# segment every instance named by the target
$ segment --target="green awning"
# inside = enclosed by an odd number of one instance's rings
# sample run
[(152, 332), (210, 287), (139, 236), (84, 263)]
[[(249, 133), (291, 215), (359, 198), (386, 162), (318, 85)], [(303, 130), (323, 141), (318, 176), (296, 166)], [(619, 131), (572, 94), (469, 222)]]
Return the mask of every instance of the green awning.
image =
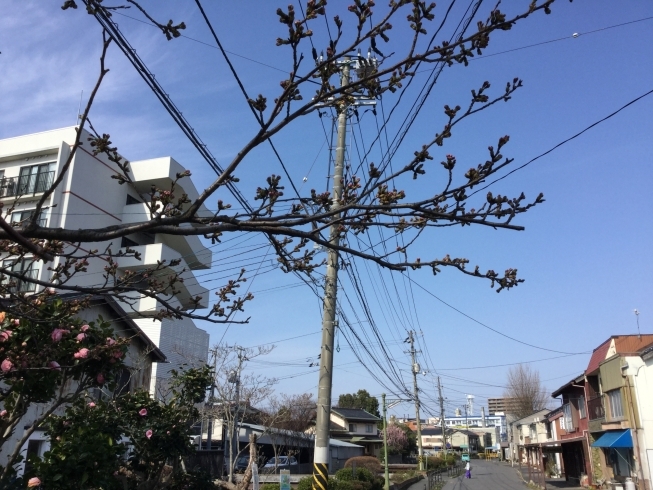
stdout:
[(613, 448), (633, 448), (633, 443), (631, 433), (629, 429), (626, 430), (606, 432), (590, 446), (592, 447)]

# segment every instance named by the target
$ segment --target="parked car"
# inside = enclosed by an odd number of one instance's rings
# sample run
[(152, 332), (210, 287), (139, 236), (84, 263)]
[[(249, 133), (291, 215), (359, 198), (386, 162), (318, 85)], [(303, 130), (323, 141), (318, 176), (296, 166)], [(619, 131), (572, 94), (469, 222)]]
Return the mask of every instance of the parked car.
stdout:
[(236, 461), (234, 467), (234, 472), (237, 473), (244, 473), (247, 468), (249, 464), (249, 456), (240, 456)]
[(462, 453), (461, 457), (461, 461), (463, 462), (467, 462), (470, 461), (470, 454), (468, 453)]
[(275, 467), (278, 469), (288, 469), (292, 466), (298, 465), (296, 458), (292, 456), (279, 456), (275, 458), (274, 457), (267, 461), (264, 468), (270, 469), (270, 468), (274, 469)]

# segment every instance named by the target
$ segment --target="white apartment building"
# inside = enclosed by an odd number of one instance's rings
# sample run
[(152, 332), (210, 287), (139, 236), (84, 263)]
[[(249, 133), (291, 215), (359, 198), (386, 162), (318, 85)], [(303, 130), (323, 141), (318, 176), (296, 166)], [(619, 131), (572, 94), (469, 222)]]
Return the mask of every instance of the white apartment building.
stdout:
[[(48, 199), (40, 218), (42, 226), (72, 229), (97, 228), (125, 223), (149, 221), (149, 213), (145, 204), (152, 185), (166, 190), (179, 173), (186, 170), (170, 156), (129, 163), (134, 184), (121, 185), (110, 176), (118, 174), (118, 168), (103, 155), (94, 156), (87, 140), (89, 134), (84, 132), (81, 139), (83, 145), (77, 151), (63, 181)], [(17, 226), (29, 216), (39, 198), (54, 180), (68, 157), (76, 136), (75, 126), (0, 140), (0, 199), (7, 209), (13, 202), (17, 203), (10, 220)], [(183, 283), (176, 285), (180, 292), (170, 300), (174, 306), (191, 307), (191, 297), (202, 296), (201, 308), (208, 307), (208, 290), (200, 285), (193, 272), (211, 268), (212, 254), (196, 236), (187, 237), (140, 233), (112, 242), (88, 244), (89, 248), (104, 250), (108, 245), (115, 252), (127, 245), (141, 253), (141, 261), (128, 257), (118, 257), (119, 271), (135, 270), (156, 265), (159, 260), (181, 259), (180, 265), (174, 267), (176, 271), (187, 269), (182, 275)], [(208, 360), (209, 335), (190, 319), (176, 320), (171, 319), (155, 320), (151, 317), (160, 308), (156, 301), (148, 297), (135, 297), (132, 305), (122, 301), (121, 306), (140, 328), (166, 356), (168, 364), (153, 364), (150, 388), (153, 394), (171, 370), (183, 363)], [(91, 260), (87, 272), (74, 276), (74, 284), (88, 286), (103, 283), (103, 260)], [(28, 277), (47, 280), (49, 271), (45, 270), (42, 263), (26, 260), (19, 263), (8, 263), (14, 270), (21, 271)], [(190, 178), (184, 178), (177, 184), (179, 191), (187, 194), (192, 201), (199, 195)], [(24, 291), (35, 291), (35, 285), (17, 282), (16, 287)], [(174, 271), (172, 267), (160, 272), (162, 277)]]

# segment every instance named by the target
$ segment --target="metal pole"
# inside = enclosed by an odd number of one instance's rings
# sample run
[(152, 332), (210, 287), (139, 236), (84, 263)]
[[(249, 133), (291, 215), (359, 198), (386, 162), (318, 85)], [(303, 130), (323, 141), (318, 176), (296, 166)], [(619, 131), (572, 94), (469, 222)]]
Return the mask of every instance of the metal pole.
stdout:
[(413, 332), (412, 329), (409, 333), (409, 340), (411, 347), (410, 351), (412, 363), (412, 368), (414, 387), (414, 392), (416, 416), (417, 439), (418, 447), (418, 468), (421, 472), (424, 468), (423, 461), (423, 452), (421, 432), (420, 407), (419, 396), (419, 392), (417, 384), (417, 374), (419, 370), (415, 357), (416, 352), (414, 346), (414, 341)]
[(384, 393), (382, 394), (383, 416), (383, 429), (384, 451), (384, 473), (385, 479), (384, 490), (389, 490), (389, 480), (388, 457), (387, 432), (387, 423), (386, 419), (387, 415), (386, 394)]
[(444, 399), (442, 395), (442, 390), (441, 385), (440, 378), (439, 375), (437, 379), (438, 383), (438, 388), (440, 407), (441, 420), (442, 434), (442, 446), (441, 450), (444, 452), (445, 456), (445, 461), (446, 459), (447, 450), (446, 445), (446, 429), (445, 418), (444, 403)]
[(212, 351), (214, 358), (214, 365), (213, 380), (209, 399), (210, 409), (208, 421), (207, 436), (207, 447), (204, 449), (211, 450), (212, 448), (212, 439), (213, 419), (212, 415), (213, 411), (213, 406), (215, 394), (215, 385), (217, 373), (217, 347)]
[(239, 439), (238, 418), (240, 410), (240, 382), (242, 365), (244, 358), (242, 354), (242, 347), (236, 346), (235, 347), (238, 351), (238, 355), (239, 361), (235, 381), (235, 395), (236, 409), (233, 418), (233, 424), (231, 429), (230, 440), (229, 463), (230, 461), (229, 474), (229, 482), (233, 482), (233, 470), (235, 458), (239, 451)]
[[(313, 473), (313, 490), (327, 490), (328, 479), (330, 416), (332, 382), (333, 352), (336, 322), (336, 310), (337, 282), (339, 251), (334, 248), (328, 248), (327, 269), (325, 279), (325, 292), (323, 309), (322, 338), (319, 377)], [(336, 108), (339, 112), (338, 121), (336, 154), (333, 181), (333, 199), (332, 210), (337, 210), (340, 206), (340, 201), (342, 197), (348, 103), (344, 94), (341, 105)], [(329, 241), (335, 248), (340, 244), (340, 224), (336, 222), (331, 225)], [(341, 87), (349, 85), (350, 57), (344, 57), (341, 81)], [(337, 221), (340, 215), (335, 214), (333, 219)]]

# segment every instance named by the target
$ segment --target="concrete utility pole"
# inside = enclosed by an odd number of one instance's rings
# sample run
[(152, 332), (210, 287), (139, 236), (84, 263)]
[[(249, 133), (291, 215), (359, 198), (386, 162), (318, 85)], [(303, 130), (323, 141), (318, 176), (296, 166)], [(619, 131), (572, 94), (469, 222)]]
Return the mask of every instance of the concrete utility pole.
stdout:
[(417, 437), (418, 449), (418, 467), (421, 472), (424, 468), (423, 455), (423, 451), (421, 433), (420, 404), (419, 399), (419, 391), (417, 383), (417, 375), (420, 371), (420, 367), (416, 360), (415, 356), (417, 352), (414, 347), (414, 339), (413, 332), (412, 329), (409, 333), (409, 342), (411, 347), (410, 351), (414, 386), (414, 393), (416, 416)]
[(442, 437), (442, 450), (446, 456), (447, 451), (446, 442), (446, 427), (445, 418), (444, 403), (444, 399), (442, 395), (442, 389), (439, 375), (437, 379), (438, 384), (438, 388), (440, 408), (441, 419)]
[[(328, 476), (330, 425), (330, 416), (334, 341), (336, 324), (337, 290), (337, 281), (339, 253), (336, 248), (340, 242), (340, 223), (331, 224), (329, 241), (332, 246), (327, 252), (327, 270), (325, 280), (325, 292), (323, 308), (322, 337), (319, 377), (313, 475), (313, 490), (327, 490)], [(346, 97), (341, 97), (342, 104), (336, 109), (340, 112), (338, 116), (337, 139), (333, 180), (333, 199), (332, 210), (337, 210), (340, 206), (343, 188), (344, 159), (345, 159), (348, 106)], [(350, 63), (350, 57), (345, 57), (342, 64), (341, 87), (349, 85)], [(333, 220), (337, 221), (341, 214), (335, 214)]]
[(233, 482), (233, 470), (235, 458), (239, 451), (239, 435), (238, 420), (241, 407), (240, 406), (240, 396), (241, 374), (243, 362), (247, 360), (243, 353), (243, 348), (239, 346), (234, 346), (234, 349), (238, 351), (238, 366), (236, 372), (231, 374), (228, 381), (235, 384), (235, 394), (234, 399), (236, 403), (235, 412), (233, 416), (232, 425), (230, 432), (230, 441), (229, 460), (230, 464), (229, 469), (229, 482)]
[[(212, 416), (213, 414), (215, 398), (215, 393), (217, 370), (217, 347), (210, 351), (214, 357), (213, 368), (213, 380), (209, 399), (209, 403), (207, 403), (210, 407), (208, 422), (206, 450), (212, 450), (212, 435), (214, 420)], [(200, 441), (200, 447), (201, 445), (201, 439)]]
[(384, 486), (384, 490), (389, 490), (389, 479), (388, 456), (387, 433), (387, 420), (386, 422), (387, 415), (386, 398), (386, 394), (384, 393), (382, 394), (383, 416), (383, 429), (384, 451), (384, 473), (385, 479)]

